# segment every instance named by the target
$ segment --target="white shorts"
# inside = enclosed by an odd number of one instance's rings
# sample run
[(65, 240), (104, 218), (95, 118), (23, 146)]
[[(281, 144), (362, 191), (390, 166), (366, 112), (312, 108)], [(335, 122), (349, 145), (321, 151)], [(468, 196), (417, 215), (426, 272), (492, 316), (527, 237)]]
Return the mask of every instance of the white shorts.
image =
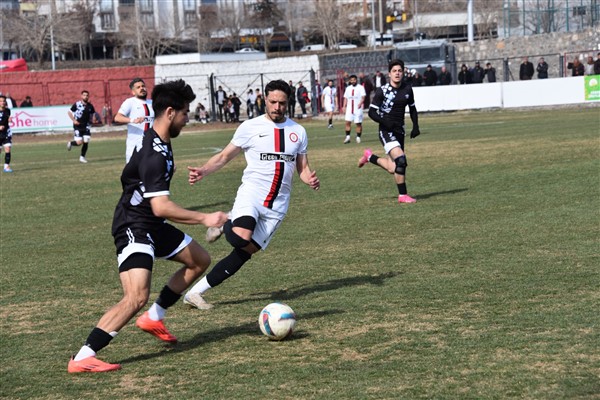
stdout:
[(265, 250), (274, 234), (277, 230), (285, 215), (272, 210), (259, 204), (258, 205), (254, 205), (246, 201), (237, 201), (237, 198), (230, 213), (230, 219), (233, 221), (238, 218), (244, 216), (252, 216), (256, 221), (256, 225), (251, 239), (258, 244), (262, 250)]
[(135, 150), (137, 147), (138, 149), (141, 147), (143, 139), (143, 135), (132, 134), (128, 134), (126, 140), (126, 163), (129, 162), (129, 161)]
[(347, 107), (345, 115), (345, 121), (350, 122), (357, 123), (355, 124), (362, 123), (363, 121), (363, 109), (355, 109), (354, 114), (349, 107)]
[(325, 105), (324, 103), (324, 108), (325, 112), (330, 113), (330, 112), (334, 112), (335, 105), (330, 103), (326, 103)]

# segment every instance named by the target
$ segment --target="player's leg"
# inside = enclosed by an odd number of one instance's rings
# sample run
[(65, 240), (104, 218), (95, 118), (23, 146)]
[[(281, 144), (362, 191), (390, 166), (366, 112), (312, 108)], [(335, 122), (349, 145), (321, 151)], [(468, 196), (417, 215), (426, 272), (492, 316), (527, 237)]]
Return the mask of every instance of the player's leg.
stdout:
[(73, 146), (78, 146), (82, 145), (83, 141), (83, 139), (82, 134), (78, 128), (74, 132), (73, 140), (67, 142), (67, 150), (70, 151)]
[(12, 145), (11, 141), (7, 140), (3, 143), (2, 147), (3, 147), (5, 153), (4, 158), (4, 166), (3, 171), (8, 173), (13, 172), (12, 168), (10, 167), (11, 157), (11, 149)]
[(359, 144), (361, 143), (362, 127), (362, 119), (361, 117), (361, 122), (356, 122), (356, 143)]
[(351, 127), (352, 120), (353, 120), (351, 112), (347, 110), (345, 116), (345, 138), (343, 143), (346, 144), (350, 143)]
[(91, 139), (91, 134), (88, 129), (87, 129), (83, 136), (81, 153), (80, 158), (80, 162), (83, 163), (87, 163), (87, 161), (85, 157), (87, 153), (89, 143)]

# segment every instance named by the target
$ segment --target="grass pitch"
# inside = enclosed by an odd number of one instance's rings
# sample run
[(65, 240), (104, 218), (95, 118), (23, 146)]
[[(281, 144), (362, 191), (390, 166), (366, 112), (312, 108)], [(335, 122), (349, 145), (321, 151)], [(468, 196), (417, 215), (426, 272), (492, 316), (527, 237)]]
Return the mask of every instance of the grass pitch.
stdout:
[[(94, 136), (85, 166), (78, 162), (78, 148), (68, 153), (63, 145), (70, 136), (27, 141), (13, 140), (13, 174), (1, 174), (0, 211), (1, 397), (8, 399), (257, 399), (411, 399), (420, 398), (501, 399), (510, 398), (543, 399), (600, 398), (600, 245), (600, 113), (598, 108), (520, 111), (503, 111), (421, 115), (421, 137), (407, 141), (409, 193), (419, 201), (412, 205), (398, 205), (392, 177), (376, 166), (355, 167), (364, 146), (382, 154), (372, 123), (366, 122), (362, 145), (343, 145), (343, 124), (337, 120), (333, 131), (322, 121), (307, 122), (310, 161), (322, 181), (321, 191), (313, 192), (296, 178), (290, 212), (266, 252), (258, 254), (232, 278), (206, 295), (217, 306), (211, 311), (192, 310), (180, 303), (170, 309), (166, 324), (181, 341), (177, 346), (166, 346), (129, 324), (98, 357), (123, 364), (123, 370), (114, 373), (68, 375), (65, 368), (103, 312), (122, 296), (110, 228), (114, 207), (121, 192), (119, 178), (124, 162), (125, 138)], [(173, 142), (178, 169), (172, 186), (173, 200), (186, 207), (206, 211), (230, 209), (245, 164), (242, 156), (192, 188), (187, 184), (186, 165), (199, 165), (229, 141), (234, 130), (198, 132), (191, 127)], [(259, 332), (257, 317), (263, 306), (272, 301), (286, 302), (298, 313), (297, 331), (289, 341), (270, 342)], [(207, 248), (216, 261), (230, 252), (224, 239), (208, 246), (204, 241), (204, 227), (182, 227)], [(155, 265), (151, 302), (177, 265), (161, 260)]]

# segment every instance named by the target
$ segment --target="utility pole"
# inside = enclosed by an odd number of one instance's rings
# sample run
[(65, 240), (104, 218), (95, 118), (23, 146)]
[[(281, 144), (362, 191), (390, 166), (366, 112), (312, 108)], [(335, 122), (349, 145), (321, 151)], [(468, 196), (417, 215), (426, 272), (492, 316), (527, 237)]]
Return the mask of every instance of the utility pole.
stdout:
[(473, 0), (468, 0), (467, 6), (468, 22), (468, 42), (472, 42), (474, 41), (474, 37), (473, 16)]

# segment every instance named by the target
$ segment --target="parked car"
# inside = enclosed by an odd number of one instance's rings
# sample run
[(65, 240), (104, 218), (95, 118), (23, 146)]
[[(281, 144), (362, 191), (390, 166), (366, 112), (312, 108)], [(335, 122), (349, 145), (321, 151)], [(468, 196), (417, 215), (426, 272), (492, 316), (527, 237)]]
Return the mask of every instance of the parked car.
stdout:
[(311, 44), (303, 46), (300, 50), (301, 52), (310, 51), (320, 51), (325, 50), (325, 45), (323, 44)]
[(242, 48), (234, 52), (237, 53), (262, 53), (262, 52), (253, 48), (248, 47), (246, 48)]
[(345, 42), (340, 42), (331, 47), (338, 49), (353, 49), (357, 48), (357, 45), (351, 43)]

